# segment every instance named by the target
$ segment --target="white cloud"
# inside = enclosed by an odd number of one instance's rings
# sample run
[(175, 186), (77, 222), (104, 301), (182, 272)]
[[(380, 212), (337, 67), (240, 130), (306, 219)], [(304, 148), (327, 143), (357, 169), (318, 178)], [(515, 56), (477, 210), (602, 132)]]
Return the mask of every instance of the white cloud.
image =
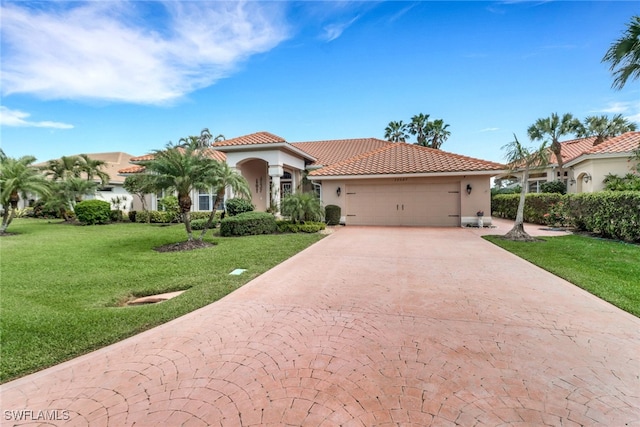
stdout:
[(0, 106), (0, 126), (17, 127), (37, 127), (42, 128), (65, 129), (71, 129), (75, 127), (71, 124), (49, 121), (31, 121), (27, 120), (30, 116), (30, 114), (19, 110), (12, 110), (4, 106)]
[(609, 102), (607, 106), (594, 112), (602, 112), (610, 114), (622, 114), (624, 118), (630, 121), (640, 124), (640, 102), (621, 102)]
[(357, 16), (348, 21), (344, 22), (326, 25), (323, 29), (325, 33), (320, 37), (324, 40), (328, 42), (332, 41), (340, 37), (345, 30), (355, 22), (356, 22), (359, 16)]
[(168, 102), (200, 88), (208, 86), (231, 73), (237, 65), (251, 55), (272, 49), (287, 37), (283, 16), (283, 5), (278, 2), (220, 2), (216, 1), (186, 2), (89, 1), (85, 2), (46, 2), (32, 7), (30, 3), (3, 3), (1, 9), (3, 50), (1, 83), (3, 95), (22, 93), (31, 94), (47, 99), (93, 99), (148, 104)]
[(494, 132), (500, 130), (500, 128), (494, 127), (488, 127), (490, 128), (485, 128), (479, 131), (479, 132), (483, 133), (484, 132)]

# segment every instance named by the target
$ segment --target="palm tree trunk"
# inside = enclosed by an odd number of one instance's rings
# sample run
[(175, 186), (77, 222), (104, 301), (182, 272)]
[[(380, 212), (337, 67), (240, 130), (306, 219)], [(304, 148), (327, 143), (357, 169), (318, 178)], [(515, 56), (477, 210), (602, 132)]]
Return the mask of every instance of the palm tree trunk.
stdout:
[[(559, 180), (562, 181), (564, 180), (564, 163), (561, 152), (561, 146), (559, 142), (558, 141), (554, 141), (551, 145), (550, 147), (553, 152), (555, 155), (558, 165), (558, 173), (560, 177)], [(553, 176), (553, 181), (558, 180), (557, 176)]]
[(524, 229), (524, 209), (526, 198), (527, 188), (529, 175), (528, 166), (523, 173), (523, 179), (519, 202), (515, 222), (511, 230), (504, 235), (505, 239), (517, 241), (535, 241), (536, 239), (530, 236)]
[(9, 209), (5, 208), (3, 215), (1, 227), (0, 225), (0, 234), (1, 234), (5, 233), (12, 220), (14, 216), (14, 210), (13, 208)]

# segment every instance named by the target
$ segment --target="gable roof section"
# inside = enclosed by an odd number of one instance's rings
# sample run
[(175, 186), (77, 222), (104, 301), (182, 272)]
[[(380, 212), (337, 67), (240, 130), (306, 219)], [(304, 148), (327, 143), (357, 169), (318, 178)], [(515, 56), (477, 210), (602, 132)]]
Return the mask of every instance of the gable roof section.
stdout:
[(255, 133), (234, 138), (228, 140), (224, 140), (216, 142), (211, 146), (216, 147), (228, 147), (237, 146), (256, 145), (280, 143), (286, 143), (285, 139), (279, 136), (272, 134), (268, 132), (263, 131)]
[[(632, 151), (640, 147), (640, 132), (629, 132), (610, 138), (594, 147), (593, 143), (597, 137), (589, 137), (561, 142), (561, 146), (564, 163), (575, 163), (585, 156), (592, 157), (596, 157), (602, 155), (630, 155)], [(557, 165), (557, 158), (552, 153), (550, 160), (550, 165)]]
[(498, 173), (504, 170), (505, 166), (501, 164), (473, 158), (425, 147), (404, 143), (390, 143), (380, 148), (314, 171), (309, 174), (310, 177), (343, 176), (397, 175), (404, 174), (420, 174), (478, 172), (494, 171)]
[(363, 138), (359, 139), (330, 140), (306, 142), (296, 142), (291, 144), (311, 155), (317, 159), (311, 166), (328, 166), (345, 160), (386, 146), (393, 143), (373, 138)]

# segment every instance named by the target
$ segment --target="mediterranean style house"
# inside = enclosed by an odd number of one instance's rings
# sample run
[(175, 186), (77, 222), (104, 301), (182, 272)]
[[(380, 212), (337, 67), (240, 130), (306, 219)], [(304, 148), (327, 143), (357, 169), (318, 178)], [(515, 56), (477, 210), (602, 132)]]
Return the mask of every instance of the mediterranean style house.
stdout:
[[(446, 226), (462, 226), (475, 223), (486, 213), (483, 224), (490, 224), (490, 178), (505, 172), (505, 165), (405, 143), (395, 143), (373, 138), (334, 140), (291, 143), (266, 131), (252, 134), (217, 142), (207, 149), (207, 154), (220, 161), (224, 161), (243, 175), (249, 183), (252, 195), (251, 200), (257, 210), (265, 211), (272, 207), (276, 210), (283, 196), (300, 191), (316, 191), (323, 205), (337, 205), (341, 207), (342, 223), (349, 225)], [(197, 191), (192, 194), (194, 211), (212, 210), (215, 196), (212, 191)], [(142, 172), (143, 168), (135, 163), (149, 159), (150, 155), (130, 158), (131, 166), (120, 170), (120, 174), (125, 175)], [(148, 206), (155, 210), (158, 195), (151, 195)]]
[[(564, 171), (562, 179), (567, 187), (567, 193), (577, 193), (601, 191), (605, 188), (604, 180), (607, 175), (612, 174), (622, 176), (632, 172), (635, 168), (635, 163), (632, 159), (635, 150), (640, 149), (640, 132), (629, 132), (608, 139), (596, 145), (596, 137), (590, 137), (570, 140), (561, 142), (561, 151), (564, 164)], [(527, 185), (529, 192), (539, 192), (542, 183), (560, 179), (557, 158), (552, 154), (548, 165), (541, 169), (531, 170)], [(517, 171), (497, 176), (495, 180), (506, 179), (513, 177), (520, 178), (522, 174)]]

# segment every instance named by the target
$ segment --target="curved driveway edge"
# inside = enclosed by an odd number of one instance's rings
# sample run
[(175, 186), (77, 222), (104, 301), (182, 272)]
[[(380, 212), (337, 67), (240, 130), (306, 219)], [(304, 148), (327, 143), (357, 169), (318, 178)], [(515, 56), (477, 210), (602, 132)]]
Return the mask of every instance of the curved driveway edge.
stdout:
[(2, 425), (37, 425), (49, 416), (48, 425), (101, 426), (268, 426), (549, 425), (640, 425), (640, 320), (478, 237), (479, 230), (466, 229), (345, 227), (219, 301), (166, 324), (90, 354), (1, 386)]

